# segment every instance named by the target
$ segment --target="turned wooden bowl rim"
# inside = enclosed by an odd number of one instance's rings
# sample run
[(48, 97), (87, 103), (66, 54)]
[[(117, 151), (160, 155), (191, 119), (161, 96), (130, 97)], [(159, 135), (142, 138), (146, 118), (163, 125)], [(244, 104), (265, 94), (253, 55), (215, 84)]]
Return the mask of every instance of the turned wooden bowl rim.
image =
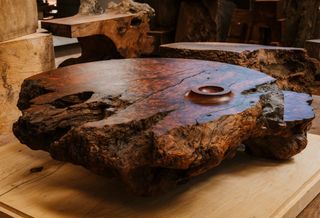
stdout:
[(227, 95), (231, 93), (231, 90), (227, 87), (223, 85), (217, 84), (208, 84), (204, 85), (199, 85), (191, 88), (191, 92), (193, 92), (193, 93), (201, 96), (202, 97), (216, 97), (223, 96)]

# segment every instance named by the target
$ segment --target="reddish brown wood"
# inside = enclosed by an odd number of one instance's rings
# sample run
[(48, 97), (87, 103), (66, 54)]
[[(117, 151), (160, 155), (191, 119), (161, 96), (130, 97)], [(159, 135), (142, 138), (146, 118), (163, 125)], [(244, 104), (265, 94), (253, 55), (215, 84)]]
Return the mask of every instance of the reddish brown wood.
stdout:
[[(275, 79), (262, 73), (232, 65), (215, 62), (177, 59), (126, 59), (88, 63), (66, 67), (40, 74), (26, 79), (23, 84), (18, 105), (23, 114), (14, 125), (13, 130), (20, 141), (33, 149), (47, 150), (55, 159), (67, 161), (85, 166), (94, 172), (105, 175), (115, 175), (121, 178), (134, 193), (142, 195), (149, 195), (164, 191), (197, 175), (201, 174), (218, 165), (226, 158), (234, 155), (241, 144), (245, 143), (247, 151), (252, 154), (279, 159), (287, 159), (299, 152), (307, 145), (306, 133), (314, 116), (310, 103), (311, 99), (310, 95), (282, 91), (275, 85)], [(224, 92), (229, 99), (204, 103), (196, 102), (189, 98), (188, 94), (192, 89), (211, 85), (222, 86), (232, 92)], [(202, 92), (224, 91), (220, 89), (205, 87)]]

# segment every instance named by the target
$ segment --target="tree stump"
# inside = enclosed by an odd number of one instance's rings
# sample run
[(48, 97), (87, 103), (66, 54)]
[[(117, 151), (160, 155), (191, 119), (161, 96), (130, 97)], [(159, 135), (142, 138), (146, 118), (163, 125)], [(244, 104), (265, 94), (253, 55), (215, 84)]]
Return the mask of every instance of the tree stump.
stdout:
[[(12, 123), (15, 121), (20, 114), (18, 109), (16, 107), (17, 102), (21, 85), (24, 79), (40, 72), (51, 70), (55, 68), (54, 57), (54, 52), (52, 38), (51, 34), (35, 33), (11, 40), (0, 42), (0, 121), (0, 141), (2, 139), (7, 140), (12, 135), (11, 130)], [(10, 136), (7, 136), (9, 132)]]
[(19, 140), (33, 149), (40, 149), (48, 152), (56, 159), (82, 165), (94, 172), (108, 176), (114, 175), (122, 179), (131, 191), (139, 195), (150, 195), (165, 191), (219, 165), (225, 158), (233, 157), (240, 146), (244, 144), (248, 153), (259, 156), (285, 160), (302, 151), (307, 145), (306, 134), (315, 115), (310, 105), (311, 97), (306, 94), (284, 91), (280, 90), (275, 83), (275, 79), (257, 71), (223, 63), (194, 60), (172, 59), (126, 59), (95, 62), (71, 66), (43, 73), (26, 79), (22, 86), (18, 106), (23, 114), (13, 126), (14, 133)]
[(304, 49), (296, 48), (279, 47), (249, 44), (227, 43), (211, 42), (213, 43), (190, 43), (186, 42), (184, 43), (175, 43), (163, 45), (160, 48), (160, 56), (174, 58), (186, 58), (207, 60), (223, 62), (242, 66), (263, 72), (277, 79), (277, 83), (280, 88), (286, 90), (290, 90), (298, 92), (310, 92), (310, 86), (314, 83), (316, 75), (320, 75), (319, 63), (315, 60), (309, 57)]

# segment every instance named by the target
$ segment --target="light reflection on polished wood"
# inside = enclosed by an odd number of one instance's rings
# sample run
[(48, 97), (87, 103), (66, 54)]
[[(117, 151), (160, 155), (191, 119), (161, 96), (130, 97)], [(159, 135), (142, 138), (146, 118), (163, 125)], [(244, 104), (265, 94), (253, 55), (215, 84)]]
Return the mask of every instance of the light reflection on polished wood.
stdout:
[[(319, 136), (309, 135), (310, 143), (306, 150), (290, 161), (281, 163), (257, 158), (248, 157), (244, 154), (237, 155), (235, 159), (227, 162), (207, 175), (199, 177), (187, 185), (182, 186), (176, 190), (160, 197), (150, 198), (139, 198), (128, 195), (118, 181), (114, 181), (95, 175), (80, 167), (52, 160), (50, 156), (44, 152), (35, 152), (20, 144), (6, 127), (6, 138), (0, 139), (0, 201), (14, 209), (11, 213), (21, 214), (25, 214), (36, 217), (102, 217), (106, 215), (116, 217), (196, 217), (231, 217), (236, 215), (240, 217), (262, 217), (286, 215), (290, 217), (297, 215), (310, 200), (320, 191), (319, 186), (318, 174), (320, 163), (319, 154), (320, 156)], [(0, 120), (7, 126), (12, 126), (12, 120), (16, 119), (16, 115), (12, 115)], [(43, 166), (43, 171), (36, 173), (30, 173), (31, 168)], [(308, 193), (303, 184), (312, 184), (313, 191)], [(0, 203), (0, 211), (4, 210)]]

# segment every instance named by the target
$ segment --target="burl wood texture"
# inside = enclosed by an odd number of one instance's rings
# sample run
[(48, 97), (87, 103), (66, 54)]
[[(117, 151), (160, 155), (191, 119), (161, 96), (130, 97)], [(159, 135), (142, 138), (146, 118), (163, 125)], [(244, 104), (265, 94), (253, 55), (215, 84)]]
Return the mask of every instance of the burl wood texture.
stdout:
[(277, 84), (281, 89), (302, 92), (310, 92), (310, 87), (314, 82), (316, 77), (320, 72), (320, 63), (316, 60), (309, 57), (304, 49), (297, 48), (281, 47), (268, 46), (249, 44), (228, 43), (210, 42), (182, 42), (163, 45), (160, 48), (160, 53), (162, 57), (179, 58), (187, 58), (207, 60), (216, 61), (233, 64), (249, 68), (263, 72), (277, 79)]
[[(282, 91), (275, 85), (275, 79), (262, 73), (244, 68), (222, 63), (193, 60), (171, 59), (125, 59), (90, 63), (71, 66), (33, 76), (25, 80), (23, 84), (18, 105), (23, 114), (13, 126), (14, 133), (19, 140), (33, 149), (49, 151), (53, 158), (82, 165), (94, 172), (105, 175), (115, 175), (121, 178), (130, 190), (139, 195), (150, 195), (165, 191), (217, 166), (226, 158), (234, 156), (238, 148), (244, 143), (249, 154), (278, 159), (287, 159), (303, 150), (307, 144), (306, 132), (310, 127), (314, 114), (310, 103), (311, 99), (310, 95)], [(228, 102), (211, 105), (193, 103), (185, 96), (193, 86), (219, 84), (231, 88), (232, 96)]]
[(47, 29), (55, 35), (74, 38), (81, 38), (99, 35), (102, 35), (108, 38), (112, 45), (116, 47), (121, 56), (128, 58), (137, 57), (143, 54), (150, 54), (153, 50), (153, 41), (152, 37), (147, 35), (149, 28), (149, 15), (145, 13), (121, 13), (118, 11), (107, 11), (103, 14), (99, 15), (76, 15), (71, 17), (55, 19), (47, 21), (42, 21), (42, 27)]
[(12, 39), (33, 33), (35, 33), (38, 25), (37, 5), (35, 0), (0, 0), (0, 42)]

